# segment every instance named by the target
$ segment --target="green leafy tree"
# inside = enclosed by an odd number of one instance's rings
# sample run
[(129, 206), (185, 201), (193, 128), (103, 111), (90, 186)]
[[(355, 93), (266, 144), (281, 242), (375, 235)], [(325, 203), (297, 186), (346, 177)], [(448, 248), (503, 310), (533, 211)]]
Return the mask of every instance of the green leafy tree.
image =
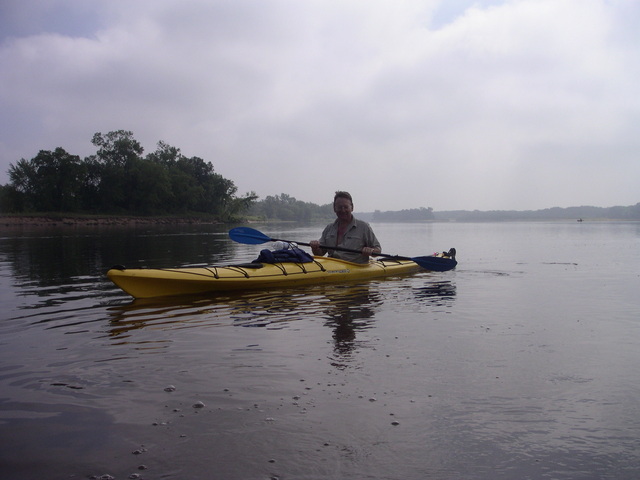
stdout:
[(84, 161), (85, 173), (80, 189), (80, 193), (82, 200), (82, 210), (89, 212), (98, 212), (103, 210), (104, 200), (101, 196), (101, 187), (103, 167), (94, 154), (93, 156), (86, 157)]
[(230, 221), (239, 220), (238, 215), (250, 209), (258, 198), (255, 192), (250, 192), (241, 197), (233, 197), (226, 201), (224, 211), (220, 215), (224, 221)]
[(139, 169), (143, 148), (139, 142), (133, 138), (133, 132), (122, 130), (117, 130), (106, 134), (98, 133), (94, 134), (92, 142), (98, 149), (94, 160), (100, 168), (98, 190), (103, 210), (111, 209), (120, 212), (135, 211), (137, 192), (135, 192), (139, 179), (136, 173)]
[(41, 151), (30, 161), (22, 159), (9, 167), (9, 176), (16, 191), (24, 195), (26, 199), (25, 206), (28, 210), (45, 211), (76, 211), (81, 205), (80, 187), (85, 173), (85, 168), (79, 157), (68, 153), (63, 148), (58, 148), (54, 151)]
[(238, 198), (235, 183), (215, 172), (213, 164), (198, 157), (188, 158), (182, 155), (179, 149), (158, 141), (157, 150), (143, 158), (143, 148), (130, 131), (119, 130), (104, 134), (96, 132), (91, 141), (97, 148), (97, 152), (81, 161), (79, 157), (68, 154), (62, 147), (52, 151), (42, 151), (32, 160), (22, 159), (8, 169), (11, 183), (0, 191), (0, 207), (5, 211), (81, 211), (99, 213), (153, 214), (174, 213), (207, 213), (225, 219), (233, 218), (251, 206), (258, 197), (252, 192)]
[(9, 184), (5, 185), (0, 185), (0, 213), (6, 213), (19, 212), (24, 210), (23, 201), (24, 203), (24, 196), (19, 192), (16, 189), (13, 185)]
[(166, 167), (170, 167), (175, 166), (177, 162), (182, 156), (179, 148), (171, 146), (166, 143), (162, 141), (158, 141), (156, 151), (148, 154), (147, 159), (152, 162)]
[(37, 176), (36, 171), (31, 162), (21, 158), (15, 165), (11, 164), (9, 168), (8, 172), (12, 187), (16, 195), (17, 200), (16, 204), (20, 206), (18, 211), (28, 211), (34, 208), (32, 199), (35, 194), (35, 190), (37, 182)]
[(170, 192), (167, 204), (172, 211), (177, 213), (194, 211), (217, 215), (221, 218), (226, 219), (234, 218), (240, 213), (250, 207), (257, 198), (254, 192), (249, 193), (242, 197), (236, 197), (237, 188), (232, 181), (215, 172), (213, 164), (198, 157), (184, 157), (178, 148), (170, 146), (164, 142), (158, 142), (156, 151), (148, 155), (147, 159), (154, 164), (163, 166), (169, 172)]
[(139, 142), (133, 138), (133, 134), (131, 131), (120, 130), (110, 132), (106, 134), (99, 133), (95, 133), (92, 139), (92, 144), (98, 147), (97, 156), (100, 161), (107, 165), (126, 169), (130, 167), (132, 163), (141, 158), (143, 152), (143, 148)]
[(275, 196), (268, 196), (263, 200), (252, 205), (249, 211), (250, 214), (267, 219), (275, 219), (289, 221), (297, 221), (306, 222), (314, 220), (324, 220), (333, 218), (333, 213), (332, 204), (328, 204), (321, 206), (308, 202), (300, 201), (287, 194), (283, 193)]
[(167, 195), (166, 210), (172, 213), (186, 213), (190, 211), (195, 211), (195, 206), (198, 202), (193, 199), (201, 198), (204, 192), (202, 187), (198, 185), (189, 172), (179, 166), (179, 162), (184, 158), (179, 148), (173, 147), (161, 141), (157, 145), (156, 151), (147, 155), (147, 159), (154, 164), (163, 167), (167, 173), (169, 183)]
[(129, 205), (129, 211), (139, 214), (156, 214), (165, 212), (169, 209), (172, 198), (171, 185), (168, 170), (160, 165), (144, 160), (137, 160), (131, 165), (129, 183), (131, 190), (128, 201)]

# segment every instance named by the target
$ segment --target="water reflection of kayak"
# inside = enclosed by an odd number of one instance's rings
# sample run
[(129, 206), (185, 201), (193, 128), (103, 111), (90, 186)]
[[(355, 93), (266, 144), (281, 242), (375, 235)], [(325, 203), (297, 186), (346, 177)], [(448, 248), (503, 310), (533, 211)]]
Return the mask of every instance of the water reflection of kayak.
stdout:
[(326, 257), (314, 257), (313, 261), (308, 263), (254, 263), (235, 265), (166, 269), (127, 269), (123, 267), (114, 267), (107, 272), (107, 276), (120, 288), (135, 298), (147, 298), (178, 295), (198, 294), (212, 292), (252, 290), (276, 287), (293, 287), (301, 285), (339, 283), (364, 280), (388, 276), (405, 275), (424, 270), (413, 261), (384, 259), (364, 264), (358, 264)]

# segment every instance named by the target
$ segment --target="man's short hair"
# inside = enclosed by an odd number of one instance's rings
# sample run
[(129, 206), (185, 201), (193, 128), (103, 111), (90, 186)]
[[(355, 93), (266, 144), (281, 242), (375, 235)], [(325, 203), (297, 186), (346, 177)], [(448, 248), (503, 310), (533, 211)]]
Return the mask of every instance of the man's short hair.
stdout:
[(351, 196), (348, 192), (344, 191), (337, 191), (335, 192), (334, 201), (334, 205), (338, 198), (344, 198), (349, 200), (352, 206), (353, 206), (353, 201)]

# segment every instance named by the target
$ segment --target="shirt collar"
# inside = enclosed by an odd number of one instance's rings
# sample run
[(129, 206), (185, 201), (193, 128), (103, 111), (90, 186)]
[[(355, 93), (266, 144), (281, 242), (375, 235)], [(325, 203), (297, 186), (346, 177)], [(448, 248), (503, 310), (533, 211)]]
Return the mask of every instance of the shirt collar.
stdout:
[[(348, 230), (354, 227), (357, 227), (357, 221), (355, 216), (352, 216), (352, 220), (351, 221), (347, 226), (347, 230)], [(338, 228), (339, 220), (340, 219), (337, 219), (333, 222), (337, 229)]]

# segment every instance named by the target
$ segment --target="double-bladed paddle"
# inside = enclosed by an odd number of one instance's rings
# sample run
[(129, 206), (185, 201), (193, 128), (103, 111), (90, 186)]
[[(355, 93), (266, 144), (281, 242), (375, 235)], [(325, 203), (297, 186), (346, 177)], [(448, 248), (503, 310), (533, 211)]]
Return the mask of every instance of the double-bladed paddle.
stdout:
[[(406, 257), (381, 253), (375, 253), (372, 255), (399, 260), (409, 260), (414, 262), (426, 270), (443, 272), (453, 269), (457, 264), (455, 257), (455, 249), (452, 248), (446, 253), (447, 257), (430, 256), (410, 257)], [(296, 241), (272, 238), (255, 229), (247, 227), (238, 227), (229, 231), (230, 238), (238, 243), (254, 245), (270, 242), (280, 241), (290, 243), (296, 243), (299, 245), (310, 246), (310, 244)], [(321, 248), (329, 250), (335, 250), (356, 253), (362, 253), (358, 250), (335, 246), (326, 246), (320, 245)]]

